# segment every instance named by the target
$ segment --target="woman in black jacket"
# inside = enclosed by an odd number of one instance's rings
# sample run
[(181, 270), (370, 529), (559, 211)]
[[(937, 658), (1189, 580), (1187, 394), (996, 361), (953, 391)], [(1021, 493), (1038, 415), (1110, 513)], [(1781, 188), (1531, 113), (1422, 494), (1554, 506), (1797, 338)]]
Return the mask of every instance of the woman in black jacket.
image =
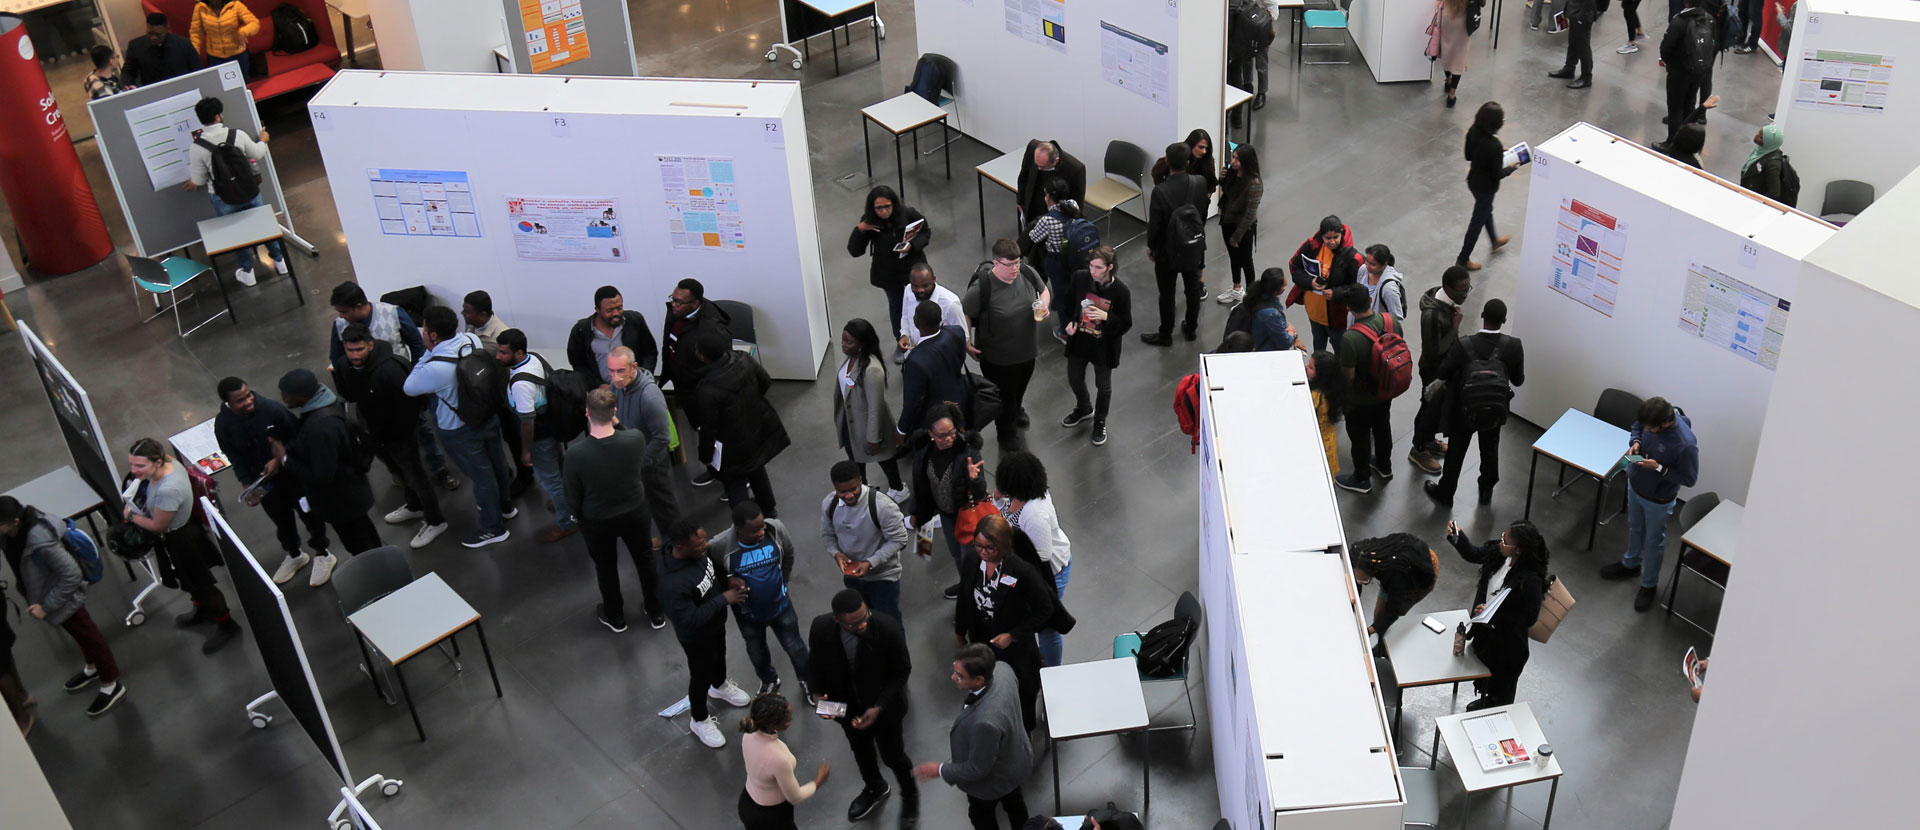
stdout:
[[(1464, 632), (1456, 632), (1455, 652), (1460, 654), (1470, 641), (1472, 651), (1488, 668), (1492, 677), (1474, 682), (1482, 696), (1465, 707), (1470, 711), (1513, 703), (1519, 676), (1530, 656), (1528, 629), (1536, 622), (1546, 590), (1549, 553), (1544, 538), (1531, 522), (1515, 521), (1499, 538), (1479, 545), (1472, 544), (1456, 524), (1449, 522), (1447, 539), (1466, 562), (1480, 566), (1472, 610), (1477, 616), (1499, 592), (1510, 591), (1489, 622), (1473, 624)], [(1499, 586), (1490, 586), (1491, 579), (1505, 567), (1506, 573)]]
[(1394, 622), (1430, 593), (1435, 585), (1439, 566), (1437, 554), (1422, 540), (1410, 534), (1398, 533), (1382, 537), (1364, 539), (1354, 543), (1349, 558), (1357, 583), (1362, 586), (1377, 582), (1379, 588), (1369, 633), (1378, 633), (1383, 639)]
[[(1212, 144), (1210, 134), (1204, 129), (1193, 129), (1184, 140), (1190, 151), (1189, 163), (1185, 172), (1202, 177), (1205, 181), (1205, 193), (1210, 198), (1219, 187), (1220, 179), (1215, 157), (1211, 154)], [(1151, 178), (1156, 186), (1165, 181), (1172, 172), (1168, 160), (1163, 156), (1156, 161), (1150, 172)]]
[[(1093, 418), (1092, 445), (1101, 446), (1107, 442), (1106, 424), (1112, 395), (1111, 371), (1118, 366), (1124, 337), (1132, 325), (1130, 289), (1117, 278), (1117, 254), (1112, 247), (1103, 245), (1093, 251), (1086, 270), (1077, 271), (1072, 277), (1066, 305), (1071, 311), (1071, 321), (1065, 326), (1069, 337), (1066, 349), (1068, 382), (1075, 396), (1075, 407), (1060, 422), (1063, 427), (1073, 427)], [(1093, 366), (1097, 398), (1090, 402), (1085, 381), (1086, 368)]]
[[(869, 191), (862, 217), (850, 234), (847, 247), (850, 256), (871, 255), (870, 284), (883, 290), (887, 295), (891, 332), (900, 332), (904, 293), (909, 284), (909, 273), (914, 264), (926, 261), (925, 250), (932, 238), (931, 227), (919, 211), (902, 203), (897, 193), (890, 187), (882, 185)], [(908, 230), (916, 222), (921, 223)]]
[(1014, 554), (1013, 530), (1005, 518), (994, 514), (980, 520), (972, 548), (961, 569), (962, 589), (955, 615), (956, 648), (973, 642), (989, 645), (999, 660), (1010, 664), (1019, 680), (1022, 715), (1026, 729), (1030, 732), (1036, 723), (1036, 700), (1039, 689), (1041, 661), (1036, 634), (1048, 624), (1053, 615), (1054, 601), (1053, 580), (1041, 574), (1030, 564)]
[(1222, 177), (1219, 206), (1220, 214), (1220, 229), (1230, 265), (1231, 287), (1216, 298), (1219, 303), (1229, 305), (1240, 301), (1244, 295), (1244, 287), (1252, 282), (1256, 274), (1253, 262), (1254, 242), (1257, 235), (1257, 214), (1264, 192), (1257, 151), (1250, 145), (1240, 145), (1230, 153), (1226, 174)]
[[(918, 529), (937, 516), (941, 519), (941, 532), (958, 571), (964, 573), (965, 552), (953, 534), (958, 512), (973, 503), (989, 501), (982, 474), (984, 467), (979, 433), (967, 431), (965, 419), (958, 407), (949, 403), (938, 403), (929, 409), (925, 433), (916, 433), (911, 440), (922, 448), (913, 468), (912, 526)], [(958, 581), (943, 591), (945, 599), (957, 599), (962, 586)]]
[(1514, 172), (1518, 164), (1502, 165), (1505, 149), (1497, 135), (1504, 122), (1504, 111), (1499, 103), (1490, 101), (1481, 106), (1465, 137), (1464, 156), (1470, 165), (1466, 181), (1474, 200), (1474, 207), (1457, 264), (1471, 271), (1481, 270), (1482, 265), (1470, 259), (1473, 249), (1483, 228), (1492, 242), (1492, 252), (1497, 253), (1510, 242), (1510, 236), (1498, 236), (1493, 223), (1493, 201), (1503, 179)]

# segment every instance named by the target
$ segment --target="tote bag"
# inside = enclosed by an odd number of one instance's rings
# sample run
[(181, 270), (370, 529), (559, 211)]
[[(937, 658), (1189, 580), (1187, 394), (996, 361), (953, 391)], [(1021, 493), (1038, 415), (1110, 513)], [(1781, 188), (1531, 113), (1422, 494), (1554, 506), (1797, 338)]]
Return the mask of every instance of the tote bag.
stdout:
[(1553, 575), (1549, 575), (1547, 589), (1536, 621), (1528, 630), (1529, 639), (1546, 644), (1559, 625), (1574, 606), (1576, 602), (1562, 580)]

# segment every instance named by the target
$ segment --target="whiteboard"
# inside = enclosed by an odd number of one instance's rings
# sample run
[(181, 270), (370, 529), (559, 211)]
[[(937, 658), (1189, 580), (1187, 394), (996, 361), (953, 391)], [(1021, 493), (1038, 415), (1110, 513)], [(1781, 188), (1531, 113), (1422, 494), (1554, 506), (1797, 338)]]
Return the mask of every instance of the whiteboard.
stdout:
[[(1724, 499), (1744, 501), (1773, 380), (1773, 370), (1718, 347), (1680, 327), (1690, 265), (1700, 262), (1791, 304), (1802, 258), (1834, 233), (1834, 227), (1797, 212), (1785, 211), (1741, 189), (1582, 122), (1535, 147), (1517, 294), (1512, 303), (1511, 332), (1526, 341), (1526, 384), (1516, 389), (1513, 410), (1544, 429), (1568, 408), (1590, 413), (1603, 388), (1619, 388), (1644, 398), (1662, 396), (1687, 412), (1699, 442), (1701, 468), (1697, 486), (1681, 492), (1715, 491)], [(1551, 285), (1563, 200), (1574, 199), (1616, 219), (1625, 226), (1623, 261), (1610, 315), (1554, 289)], [(1789, 312), (1783, 349), (1796, 346)]]
[[(604, 284), (621, 288), (628, 309), (645, 315), (656, 338), (662, 330), (665, 300), (680, 279), (693, 276), (705, 285), (708, 298), (744, 301), (754, 309), (761, 358), (773, 378), (813, 379), (828, 343), (827, 314), (799, 87), (797, 83), (348, 71), (340, 73), (310, 103), (318, 143), (357, 277), (370, 295), (422, 284), (441, 302), (454, 307), (469, 290), (486, 289), (507, 324), (524, 330), (535, 349), (562, 349), (574, 322), (592, 312), (594, 290)], [(630, 247), (623, 262), (521, 259), (516, 254), (516, 222), (508, 218), (508, 196), (611, 199), (619, 205), (619, 234)], [(733, 168), (746, 235), (744, 249), (676, 250), (672, 243), (659, 155), (728, 159)], [(385, 233), (369, 177), (384, 169), (464, 175), (480, 228), (479, 237)]]

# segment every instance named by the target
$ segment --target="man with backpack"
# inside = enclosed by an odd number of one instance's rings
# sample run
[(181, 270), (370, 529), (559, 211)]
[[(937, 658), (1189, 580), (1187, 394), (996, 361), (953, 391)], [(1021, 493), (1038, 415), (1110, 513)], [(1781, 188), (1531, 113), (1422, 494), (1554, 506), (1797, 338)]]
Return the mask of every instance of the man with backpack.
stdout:
[[(350, 556), (380, 546), (381, 539), (369, 516), (374, 503), (366, 472), (372, 460), (373, 441), (364, 430), (351, 427), (344, 418), (344, 408), (335, 394), (321, 384), (311, 370), (293, 369), (281, 377), (278, 384), (283, 404), (297, 416), (299, 422), (291, 432), (276, 430), (269, 434), (269, 445), (283, 468), (299, 482), (309, 511), (331, 526)], [(328, 581), (337, 559), (329, 553), (314, 558), (309, 585), (317, 588)]]
[(463, 546), (476, 549), (508, 540), (509, 534), (504, 522), (518, 514), (507, 498), (514, 469), (500, 441), (496, 402), (505, 396), (504, 372), (482, 348), (476, 335), (458, 332), (458, 318), (451, 309), (437, 305), (426, 310), (422, 334), (429, 353), (415, 364), (403, 387), (407, 395), (432, 396), (436, 432), (447, 453), (472, 483), (479, 521), (478, 533), (462, 541)]
[(1486, 301), (1482, 313), (1483, 329), (1472, 335), (1463, 337), (1451, 348), (1428, 388), (1428, 399), (1444, 402), (1448, 443), (1441, 478), (1424, 484), (1426, 495), (1443, 505), (1451, 505), (1469, 447), (1477, 436), (1480, 447), (1481, 467), (1478, 482), (1479, 505), (1490, 505), (1493, 489), (1499, 478), (1499, 435), (1509, 413), (1513, 387), (1524, 384), (1524, 357), (1521, 339), (1500, 333), (1509, 313), (1505, 303), (1497, 298)]
[(1350, 390), (1351, 407), (1346, 415), (1351, 448), (1352, 469), (1335, 477), (1335, 484), (1354, 493), (1370, 493), (1373, 474), (1391, 481), (1390, 456), (1391, 438), (1390, 403), (1411, 385), (1413, 361), (1404, 336), (1402, 320), (1373, 311), (1370, 295), (1365, 285), (1351, 284), (1336, 290), (1337, 297), (1356, 317), (1344, 335), (1337, 356)]
[[(104, 714), (126, 694), (125, 686), (117, 682), (121, 674), (111, 650), (85, 607), (87, 585), (99, 582), (105, 569), (93, 540), (73, 527), (72, 521), (47, 516), (32, 506), (24, 505), (11, 496), (0, 496), (0, 543), (9, 567), (19, 579), (18, 589), (26, 604), (27, 614), (66, 631), (76, 641), (83, 660), (83, 669), (63, 684), (68, 693), (80, 692), (97, 680), (101, 686), (86, 711), (91, 718)], [(7, 610), (0, 604), (0, 615)]]
[(644, 437), (645, 449), (639, 469), (647, 506), (656, 536), (677, 521), (681, 514), (670, 472), (671, 415), (663, 394), (650, 371), (639, 366), (631, 349), (617, 346), (608, 355), (607, 364), (620, 428), (638, 432)]
[[(204, 97), (195, 105), (195, 113), (203, 128), (195, 133), (189, 152), (189, 179), (184, 188), (189, 191), (205, 188), (218, 215), (223, 216), (262, 206), (259, 175), (254, 166), (266, 157), (269, 134), (262, 128), (257, 141), (241, 130), (227, 127), (223, 121), (224, 104), (218, 98)], [(253, 286), (257, 281), (254, 272), (256, 260), (252, 245), (235, 252), (239, 263), (234, 278), (244, 286)], [(277, 273), (288, 274), (283, 243), (277, 238), (266, 243)]]
[[(1190, 173), (1171, 173), (1166, 180), (1155, 186), (1150, 196), (1147, 238), (1159, 291), (1160, 324), (1158, 331), (1141, 334), (1141, 341), (1156, 346), (1171, 346), (1174, 323), (1176, 279), (1183, 285), (1187, 303), (1182, 332), (1188, 341), (1196, 340), (1198, 314), (1205, 295), (1203, 267), (1206, 251), (1204, 224), (1209, 198), (1205, 179)], [(1175, 142), (1166, 148), (1168, 171), (1184, 171), (1190, 166), (1191, 151), (1185, 142)]]
[[(374, 453), (400, 485), (405, 499), (401, 506), (383, 515), (384, 523), (396, 525), (424, 519), (409, 544), (412, 549), (425, 548), (448, 529), (434, 489), (434, 481), (423, 460), (416, 431), (426, 403), (403, 390), (411, 367), (409, 362), (394, 352), (388, 343), (375, 337), (364, 323), (348, 324), (341, 336), (344, 353), (332, 362), (333, 378), (339, 396), (348, 403), (350, 413), (372, 440)], [(283, 546), (298, 537), (287, 538), (283, 533)], [(269, 491), (267, 498), (274, 498), (277, 491)], [(276, 581), (286, 581), (276, 572)]]
[[(1269, 0), (1230, 0), (1228, 10), (1227, 83), (1256, 94), (1251, 107), (1256, 110), (1264, 107), (1268, 85), (1267, 52), (1276, 36), (1275, 26), (1278, 4)], [(1231, 126), (1240, 127), (1242, 113), (1237, 108), (1230, 114)]]
[(830, 553), (843, 576), (844, 586), (859, 592), (866, 606), (893, 619), (904, 628), (900, 604), (900, 584), (903, 556), (915, 539), (897, 502), (883, 493), (865, 484), (859, 463), (842, 459), (829, 470), (834, 492), (822, 501), (820, 533), (823, 549)]
[(1416, 415), (1408, 460), (1428, 475), (1440, 475), (1447, 447), (1434, 439), (1445, 426), (1446, 403), (1439, 397), (1425, 392), (1445, 376), (1440, 368), (1460, 338), (1459, 325), (1463, 318), (1462, 304), (1471, 290), (1471, 275), (1464, 266), (1454, 265), (1443, 271), (1442, 284), (1425, 292), (1419, 300), (1421, 350), (1417, 365), (1422, 391), (1419, 410)]
[(557, 372), (538, 355), (528, 353), (526, 335), (518, 329), (509, 328), (499, 333), (494, 357), (508, 373), (506, 401), (517, 419), (520, 436), (520, 464), (532, 468), (534, 477), (551, 502), (556, 524), (539, 532), (536, 537), (542, 543), (551, 543), (575, 534), (577, 527), (566, 497), (561, 471), (561, 443), (556, 432), (556, 421), (564, 419), (571, 422), (584, 418), (584, 389), (577, 384), (561, 383)]
[(1064, 327), (1072, 316), (1064, 306), (1072, 274), (1085, 268), (1092, 251), (1100, 246), (1100, 236), (1097, 227), (1083, 216), (1079, 204), (1066, 196), (1066, 186), (1063, 180), (1053, 179), (1048, 182), (1045, 189), (1046, 212), (1029, 229), (1026, 240), (1033, 244), (1040, 268), (1053, 299), (1051, 313), (1053, 317), (1052, 332), (1055, 339), (1065, 343), (1067, 338)]
[[(982, 375), (1000, 388), (1003, 407), (996, 420), (999, 443), (1003, 451), (1013, 451), (1022, 447), (1021, 430), (1027, 419), (1021, 405), (1037, 361), (1036, 335), (1041, 321), (1051, 316), (1052, 295), (1035, 270), (1022, 261), (1018, 245), (1012, 239), (999, 239), (992, 245), (992, 259), (977, 268), (962, 299), (962, 307), (973, 329), (972, 344), (966, 348), (978, 359)], [(917, 418), (924, 412), (902, 411), (902, 419)]]
[(1659, 149), (1672, 142), (1679, 129), (1690, 120), (1711, 89), (1714, 62), (1722, 48), (1716, 19), (1722, 7), (1717, 0), (1701, 0), (1695, 5), (1689, 6), (1672, 18), (1660, 47), (1660, 57), (1666, 68), (1667, 116), (1664, 120), (1668, 127), (1667, 139), (1654, 147)]

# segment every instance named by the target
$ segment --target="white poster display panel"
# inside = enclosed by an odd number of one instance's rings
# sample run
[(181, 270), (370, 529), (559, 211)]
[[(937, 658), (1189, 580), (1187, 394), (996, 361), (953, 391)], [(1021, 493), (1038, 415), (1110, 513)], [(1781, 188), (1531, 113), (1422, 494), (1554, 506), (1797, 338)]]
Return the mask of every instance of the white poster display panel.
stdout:
[(189, 90), (158, 101), (129, 109), (125, 114), (139, 148), (139, 154), (155, 191), (180, 186), (188, 181), (190, 174), (189, 153), (195, 131), (200, 129), (194, 107), (203, 96), (197, 91)]
[(1562, 202), (1555, 229), (1555, 242), (1550, 283), (1555, 290), (1610, 317), (1618, 295), (1626, 249), (1627, 233), (1626, 223), (1577, 199), (1565, 198)]
[(465, 171), (405, 170), (375, 168), (368, 171), (369, 184), (382, 231), (385, 235), (479, 237), (481, 233), (468, 175)]
[(1172, 62), (1167, 45), (1119, 27), (1103, 20), (1101, 24), (1101, 72), (1104, 81), (1159, 104), (1171, 105), (1170, 79)]
[(1884, 114), (1893, 75), (1893, 56), (1818, 49), (1806, 49), (1802, 53), (1800, 77), (1794, 87), (1794, 107), (1824, 109), (1870, 115)]
[(1785, 46), (1783, 75), (1771, 113), (1784, 136), (1783, 151), (1789, 156), (1801, 182), (1798, 209), (1820, 216), (1828, 184), (1839, 179), (1863, 182), (1882, 195), (1920, 167), (1920, 143), (1909, 138), (1920, 128), (1920, 84), (1911, 79), (1914, 44), (1920, 43), (1920, 3), (1897, 0), (1797, 0), (1790, 42)]
[(616, 198), (530, 196), (517, 195), (506, 199), (507, 214), (511, 223), (516, 258), (529, 261), (627, 262), (627, 253), (620, 230), (621, 224)]

